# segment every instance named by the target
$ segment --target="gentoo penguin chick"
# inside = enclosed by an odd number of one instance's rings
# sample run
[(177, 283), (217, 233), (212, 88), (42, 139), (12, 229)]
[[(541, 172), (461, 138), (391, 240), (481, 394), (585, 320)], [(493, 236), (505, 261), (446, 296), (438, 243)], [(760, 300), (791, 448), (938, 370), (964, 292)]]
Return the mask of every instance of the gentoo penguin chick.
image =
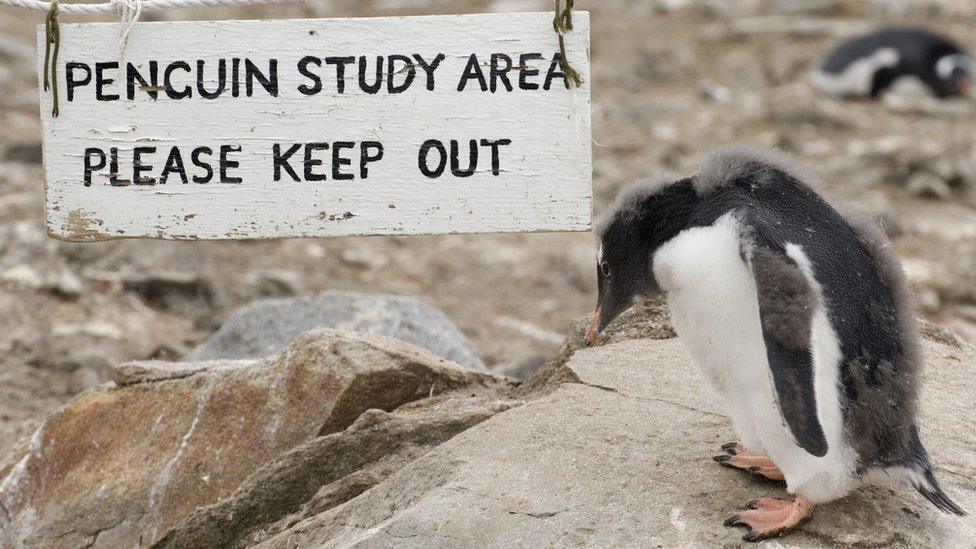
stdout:
[(740, 441), (723, 447), (728, 453), (716, 458), (722, 464), (785, 482), (794, 500), (757, 499), (725, 523), (750, 528), (745, 540), (752, 541), (782, 535), (810, 516), (812, 506), (845, 496), (863, 481), (893, 480), (912, 486), (939, 509), (960, 515), (965, 514), (940, 488), (915, 423), (921, 357), (913, 304), (901, 268), (885, 236), (872, 223), (843, 218), (808, 185), (809, 179), (778, 153), (735, 145), (710, 154), (696, 176), (680, 180), (658, 179), (636, 184), (622, 191), (596, 230), (600, 244), (597, 263), (598, 303), (586, 341), (592, 343), (602, 329), (638, 298), (665, 291), (675, 328), (704, 378), (724, 402)]
[(889, 91), (905, 95), (933, 95), (940, 98), (962, 95), (966, 92), (974, 72), (974, 60), (951, 40), (928, 30), (917, 28), (887, 28), (846, 41), (827, 56), (820, 69), (813, 73), (812, 78), (815, 85), (827, 94), (840, 97), (864, 97), (877, 98), (882, 92)]

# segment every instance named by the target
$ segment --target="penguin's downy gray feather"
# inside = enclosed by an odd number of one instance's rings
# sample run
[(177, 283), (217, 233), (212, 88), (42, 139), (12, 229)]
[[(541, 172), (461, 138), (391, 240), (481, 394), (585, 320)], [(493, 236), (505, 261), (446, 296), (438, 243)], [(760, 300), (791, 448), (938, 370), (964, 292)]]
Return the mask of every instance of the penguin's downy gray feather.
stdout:
[(762, 331), (779, 407), (784, 420), (800, 447), (816, 456), (824, 456), (828, 450), (828, 444), (818, 417), (811, 346), (812, 323), (817, 304), (817, 295), (795, 263), (785, 254), (763, 247), (752, 249), (750, 264), (755, 278)]
[(776, 150), (762, 148), (747, 144), (733, 144), (716, 149), (701, 163), (695, 187), (700, 196), (738, 181), (747, 180), (754, 184), (774, 184), (781, 179), (784, 174), (816, 190), (821, 187), (820, 181), (801, 168), (786, 154)]
[(850, 437), (852, 445), (859, 453), (862, 461), (879, 466), (904, 466), (918, 473), (911, 481), (920, 493), (942, 511), (962, 516), (967, 513), (945, 494), (934, 475), (933, 467), (919, 437), (918, 429), (914, 422), (917, 408), (918, 385), (923, 364), (915, 301), (900, 263), (889, 240), (877, 225), (865, 214), (858, 212), (848, 212), (845, 216), (862, 246), (867, 250), (879, 272), (882, 281), (892, 293), (896, 311), (901, 354), (897, 364), (886, 362), (876, 369), (872, 378), (866, 375), (866, 369), (855, 365), (850, 368), (851, 382), (855, 385), (860, 396), (858, 403), (848, 408), (845, 420), (848, 433), (860, 435)]
[(874, 261), (883, 282), (891, 292), (896, 310), (902, 352), (906, 362), (906, 370), (911, 370), (916, 383), (922, 368), (922, 356), (914, 295), (909, 286), (900, 261), (894, 250), (893, 246), (879, 225), (863, 212), (855, 211), (848, 211), (843, 214), (860, 242)]
[(652, 177), (635, 182), (619, 192), (613, 202), (604, 213), (594, 224), (594, 233), (599, 242), (606, 233), (614, 219), (627, 216), (639, 212), (643, 202), (663, 189), (676, 182), (679, 178), (675, 177), (670, 174), (663, 173)]
[(872, 368), (868, 368), (855, 359), (848, 368), (849, 380), (859, 396), (857, 401), (848, 406), (845, 416), (846, 428), (864, 466), (914, 465), (917, 458), (914, 454), (909, 434), (913, 428), (917, 407), (917, 389), (922, 366), (922, 360), (914, 301), (901, 266), (889, 240), (871, 219), (861, 213), (847, 213), (845, 217), (863, 248), (867, 251), (879, 274), (882, 282), (891, 293), (894, 303), (900, 352), (894, 361), (884, 361)]

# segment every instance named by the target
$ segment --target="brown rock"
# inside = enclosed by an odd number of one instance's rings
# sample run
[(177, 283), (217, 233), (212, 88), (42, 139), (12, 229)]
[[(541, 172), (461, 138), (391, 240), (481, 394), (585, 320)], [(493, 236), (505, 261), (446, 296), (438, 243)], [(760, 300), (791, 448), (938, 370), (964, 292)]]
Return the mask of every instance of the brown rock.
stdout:
[(331, 509), (379, 483), (407, 464), (456, 434), (514, 405), (516, 401), (435, 398), (425, 401), (420, 407), (389, 413), (378, 410), (368, 410), (347, 430), (311, 440), (265, 465), (248, 478), (230, 497), (195, 512), (184, 522), (165, 535), (155, 546), (162, 548), (245, 547), (289, 527), (303, 519)]
[(507, 387), (507, 381), (447, 361), (404, 342), (372, 335), (324, 330), (303, 334), (276, 357), (261, 360), (215, 361), (192, 364), (136, 363), (124, 365), (115, 372), (117, 383), (87, 392), (53, 414), (36, 433), (29, 447), (14, 455), (0, 483), (0, 545), (56, 547), (148, 545), (195, 510), (229, 496), (260, 466), (314, 438), (343, 430), (368, 409), (392, 410), (406, 403), (460, 388), (467, 394), (481, 394)]

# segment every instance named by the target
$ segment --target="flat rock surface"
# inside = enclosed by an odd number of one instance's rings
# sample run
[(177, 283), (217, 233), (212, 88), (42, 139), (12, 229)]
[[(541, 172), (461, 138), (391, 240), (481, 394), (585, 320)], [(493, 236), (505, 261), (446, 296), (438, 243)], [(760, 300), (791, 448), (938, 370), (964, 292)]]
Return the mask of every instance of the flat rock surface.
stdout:
[[(565, 366), (580, 379), (534, 401), (499, 414), (453, 438), (364, 493), (342, 505), (306, 519), (265, 541), (263, 547), (346, 546), (366, 547), (545, 546), (577, 545), (670, 547), (739, 545), (743, 530), (722, 527), (723, 519), (757, 496), (785, 497), (785, 489), (717, 465), (709, 458), (733, 435), (730, 423), (700, 381), (678, 339), (627, 341), (577, 352)], [(813, 518), (792, 535), (773, 543), (799, 547), (968, 547), (976, 537), (975, 518), (943, 515), (912, 490), (869, 486), (837, 502), (818, 507)], [(973, 349), (926, 341), (928, 365), (923, 394), (921, 429), (945, 490), (964, 508), (976, 511), (976, 439), (973, 435), (974, 411), (970, 396), (976, 391), (976, 354)]]
[(7, 463), (0, 466), (0, 547), (128, 547), (150, 544), (196, 509), (227, 497), (260, 466), (303, 443), (345, 430), (369, 409), (392, 410), (410, 402), (462, 388), (465, 396), (492, 392), (493, 388), (508, 386), (506, 381), (446, 360), (402, 341), (368, 334), (323, 330), (303, 334), (277, 356), (266, 359), (175, 364), (144, 362), (127, 364), (115, 369), (116, 382), (86, 392), (50, 416), (30, 441), (17, 449)]

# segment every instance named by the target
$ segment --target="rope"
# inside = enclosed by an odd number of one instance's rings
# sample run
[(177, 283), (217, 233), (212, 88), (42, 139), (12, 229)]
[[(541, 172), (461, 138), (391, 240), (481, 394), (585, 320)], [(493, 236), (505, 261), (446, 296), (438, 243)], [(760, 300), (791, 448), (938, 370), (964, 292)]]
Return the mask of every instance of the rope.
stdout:
[(116, 6), (120, 8), (120, 29), (119, 52), (119, 67), (125, 67), (124, 56), (129, 34), (135, 22), (139, 19), (142, 9), (142, 0), (118, 0)]
[(572, 20), (572, 11), (575, 0), (566, 0), (566, 5), (565, 9), (561, 9), (561, 0), (555, 0), (555, 16), (553, 22), (553, 27), (558, 36), (560, 51), (560, 61), (561, 67), (569, 82), (578, 88), (583, 82), (582, 77), (568, 62), (564, 38), (564, 33), (572, 31), (573, 27)]
[[(143, 0), (139, 2), (132, 2), (132, 0), (110, 0), (106, 2), (94, 4), (61, 4), (59, 9), (61, 13), (80, 14), (87, 14), (124, 13), (124, 5), (141, 4), (141, 11), (156, 11), (161, 10), (200, 7), (215, 7), (242, 6), (258, 4), (297, 3), (302, 3), (306, 0)], [(40, 0), (0, 0), (0, 5), (4, 5), (41, 12), (48, 12), (55, 1), (47, 2)]]
[(59, 9), (59, 0), (52, 0), (45, 19), (45, 38), (44, 91), (51, 89), (53, 101), (52, 116), (56, 118), (59, 114), (59, 101), (57, 71), (57, 60), (60, 46)]

